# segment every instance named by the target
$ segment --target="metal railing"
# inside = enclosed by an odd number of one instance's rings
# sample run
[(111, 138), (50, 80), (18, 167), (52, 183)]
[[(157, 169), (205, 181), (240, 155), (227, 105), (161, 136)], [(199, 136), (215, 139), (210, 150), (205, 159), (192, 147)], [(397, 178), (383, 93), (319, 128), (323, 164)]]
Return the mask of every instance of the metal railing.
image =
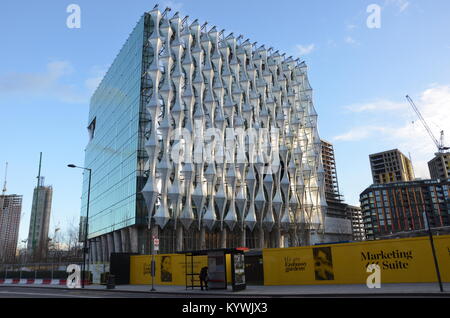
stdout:
[(66, 263), (48, 263), (26, 264), (0, 264), (0, 279), (57, 279), (67, 279), (69, 273), (67, 273), (67, 266), (71, 264), (76, 264), (81, 266), (81, 262), (70, 262)]

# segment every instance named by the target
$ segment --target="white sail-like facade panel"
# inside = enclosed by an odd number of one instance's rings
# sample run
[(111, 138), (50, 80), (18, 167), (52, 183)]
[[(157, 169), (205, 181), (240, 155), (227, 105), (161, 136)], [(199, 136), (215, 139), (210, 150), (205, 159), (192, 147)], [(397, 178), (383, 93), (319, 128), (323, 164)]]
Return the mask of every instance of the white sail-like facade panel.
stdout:
[[(240, 245), (246, 245), (246, 233), (260, 239), (259, 246), (279, 247), (282, 235), (291, 237), (292, 245), (304, 244), (305, 233), (322, 229), (326, 206), (319, 134), (317, 128), (317, 114), (313, 104), (312, 89), (308, 81), (306, 64), (280, 53), (235, 36), (201, 24), (196, 20), (190, 24), (177, 13), (169, 18), (167, 10), (162, 13), (156, 8), (149, 13), (152, 27), (145, 49), (153, 51), (153, 59), (146, 65), (144, 74), (153, 85), (146, 107), (150, 121), (145, 132), (145, 149), (148, 155), (148, 180), (142, 191), (150, 219), (160, 232), (169, 226), (182, 227), (184, 231), (203, 231), (200, 240), (206, 240), (204, 232), (222, 234), (227, 231), (241, 233)], [(269, 236), (274, 244), (267, 243)]]

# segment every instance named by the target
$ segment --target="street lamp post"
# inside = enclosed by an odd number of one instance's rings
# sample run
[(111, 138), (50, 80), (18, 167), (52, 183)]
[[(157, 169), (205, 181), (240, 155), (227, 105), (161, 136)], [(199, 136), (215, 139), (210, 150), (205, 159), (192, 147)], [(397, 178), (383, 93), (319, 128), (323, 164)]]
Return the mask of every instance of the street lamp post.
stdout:
[(82, 278), (82, 288), (84, 288), (85, 284), (85, 275), (86, 261), (86, 257), (88, 246), (87, 248), (88, 232), (88, 225), (89, 211), (90, 195), (91, 179), (91, 175), (92, 171), (90, 168), (80, 167), (77, 166), (73, 164), (69, 164), (68, 167), (71, 168), (77, 168), (81, 169), (86, 170), (89, 172), (88, 183), (88, 190), (87, 205), (86, 212), (85, 229), (84, 233), (83, 252), (83, 257)]
[(430, 242), (432, 251), (433, 259), (434, 259), (435, 267), (437, 278), (439, 284), (440, 292), (444, 292), (441, 278), (439, 266), (436, 253), (435, 248), (432, 231), (431, 230), (431, 223), (430, 225), (428, 214), (426, 209), (423, 213), (423, 216), (425, 224), (425, 228), (428, 232)]

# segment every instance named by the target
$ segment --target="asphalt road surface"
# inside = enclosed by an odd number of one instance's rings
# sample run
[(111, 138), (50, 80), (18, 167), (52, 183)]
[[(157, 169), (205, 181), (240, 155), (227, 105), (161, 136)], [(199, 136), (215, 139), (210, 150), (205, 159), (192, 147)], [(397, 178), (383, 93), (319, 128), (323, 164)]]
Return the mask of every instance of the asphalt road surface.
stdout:
[[(86, 290), (75, 290), (63, 289), (23, 287), (13, 286), (0, 286), (0, 298), (184, 298), (191, 297), (195, 299), (196, 295), (171, 294), (153, 293), (138, 293), (113, 291), (115, 292), (107, 291), (103, 291), (84, 289)], [(199, 295), (200, 298), (221, 298), (221, 296), (207, 295)]]
[(450, 293), (438, 294), (435, 293), (431, 294), (424, 293), (418, 294), (412, 293), (378, 294), (327, 294), (278, 296), (262, 295), (258, 296), (242, 295), (225, 295), (203, 294), (165, 293), (151, 292), (145, 293), (139, 292), (115, 291), (84, 289), (45, 288), (33, 287), (9, 286), (0, 286), (0, 298), (78, 298), (97, 298), (101, 299), (112, 298), (166, 298), (189, 299), (198, 299), (213, 298), (217, 299), (236, 298), (244, 299), (261, 298), (313, 298), (348, 298), (346, 297), (357, 298), (418, 298), (450, 298)]

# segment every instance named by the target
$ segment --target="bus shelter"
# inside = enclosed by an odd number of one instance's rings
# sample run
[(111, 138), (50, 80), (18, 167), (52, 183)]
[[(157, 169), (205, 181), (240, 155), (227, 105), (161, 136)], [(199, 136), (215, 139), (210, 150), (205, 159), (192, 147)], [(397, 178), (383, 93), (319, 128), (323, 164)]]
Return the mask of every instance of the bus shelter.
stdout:
[(186, 274), (186, 290), (190, 288), (191, 289), (200, 288), (200, 270), (202, 269), (195, 265), (195, 257), (202, 256), (207, 256), (208, 272), (208, 289), (228, 289), (227, 264), (227, 256), (229, 253), (231, 261), (230, 264), (231, 274), (232, 290), (237, 291), (246, 289), (245, 270), (245, 259), (244, 252), (248, 250), (248, 248), (226, 248), (222, 249), (201, 250), (193, 251), (183, 251), (178, 254), (185, 254)]

